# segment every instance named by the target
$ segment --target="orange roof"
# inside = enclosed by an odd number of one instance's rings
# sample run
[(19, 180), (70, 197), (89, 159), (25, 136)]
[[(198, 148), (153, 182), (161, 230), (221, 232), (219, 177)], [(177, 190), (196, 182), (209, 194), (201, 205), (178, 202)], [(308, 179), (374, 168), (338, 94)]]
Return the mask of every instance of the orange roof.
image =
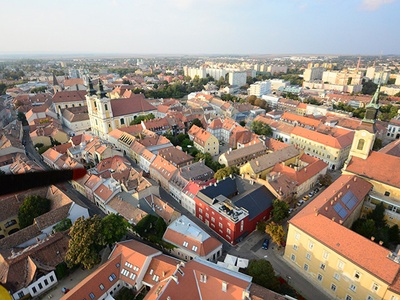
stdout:
[(214, 119), (207, 128), (213, 129), (216, 130), (214, 129), (218, 129), (222, 128), (223, 123), (222, 123), (221, 119), (217, 118), (218, 119)]
[(292, 113), (286, 112), (284, 112), (284, 113), (281, 117), (282, 120), (285, 120), (290, 122), (290, 123), (294, 122), (298, 122), (298, 123), (313, 127), (317, 127), (322, 123), (318, 120), (313, 119), (306, 117), (297, 115)]
[[(333, 199), (334, 203), (341, 191), (344, 196), (344, 191), (349, 190), (354, 194), (358, 201), (361, 201), (368, 193), (372, 187), (370, 183), (362, 179), (352, 175), (343, 175), (313, 200), (289, 221), (290, 224), (305, 232), (326, 246), (373, 275), (390, 284), (395, 280), (399, 270), (399, 264), (387, 258), (389, 250), (354, 232), (339, 223), (339, 218), (331, 219), (337, 212), (333, 209), (324, 210), (326, 206), (331, 206), (331, 200)], [(353, 212), (346, 210), (349, 215)]]
[(174, 174), (177, 170), (177, 167), (173, 165), (173, 164), (161, 157), (162, 156), (157, 155), (153, 162), (151, 163), (150, 168), (162, 175), (162, 176), (168, 180), (170, 180)]
[(312, 141), (334, 148), (338, 149), (342, 149), (347, 147), (351, 145), (354, 137), (354, 132), (343, 129), (336, 128), (332, 128), (330, 134), (326, 134), (316, 131), (304, 128), (299, 126), (295, 126), (290, 134), (294, 135), (299, 136)]
[[(148, 266), (147, 271), (143, 279), (143, 281), (151, 285), (155, 284), (159, 281), (161, 281), (172, 275), (176, 271), (176, 267), (179, 262), (180, 261), (176, 259), (165, 255), (159, 255), (161, 256), (154, 257), (151, 261), (150, 265)], [(156, 281), (154, 276), (158, 276), (158, 280)]]
[(54, 103), (66, 102), (79, 101), (86, 101), (86, 100), (85, 96), (87, 92), (86, 91), (78, 90), (76, 91), (59, 91), (54, 95), (52, 99)]
[(378, 181), (395, 187), (400, 188), (400, 174), (398, 171), (400, 164), (400, 157), (395, 156), (379, 152), (372, 151), (369, 156), (365, 160), (361, 158), (355, 157), (353, 156), (350, 161), (345, 170), (347, 172), (353, 173), (365, 178)]

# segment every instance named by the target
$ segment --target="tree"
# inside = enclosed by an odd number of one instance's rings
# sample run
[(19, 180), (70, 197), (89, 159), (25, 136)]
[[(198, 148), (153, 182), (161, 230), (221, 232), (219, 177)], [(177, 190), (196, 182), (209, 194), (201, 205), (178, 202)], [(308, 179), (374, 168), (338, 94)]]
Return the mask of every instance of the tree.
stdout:
[(155, 118), (154, 114), (150, 113), (151, 114), (143, 115), (139, 116), (135, 118), (135, 119), (130, 122), (130, 125), (134, 125), (139, 124), (143, 121), (145, 121), (150, 120)]
[(270, 222), (270, 223), (266, 225), (266, 227), (265, 232), (271, 236), (273, 242), (277, 244), (280, 247), (284, 238), (285, 234), (283, 227), (284, 226), (279, 225), (274, 222)]
[(378, 138), (376, 138), (373, 145), (373, 151), (377, 151), (381, 149), (382, 147), (382, 140)]
[(275, 291), (279, 291), (280, 285), (278, 279), (275, 275), (274, 270), (270, 262), (264, 259), (252, 259), (249, 263), (248, 267), (246, 268), (245, 273), (253, 277), (253, 282), (264, 287)]
[(239, 124), (243, 127), (245, 127), (246, 123), (244, 120), (240, 121)]
[(254, 105), (257, 98), (255, 95), (250, 95), (247, 99), (248, 102), (252, 105)]
[(19, 224), (21, 229), (33, 224), (35, 218), (41, 215), (50, 211), (50, 207), (51, 203), (49, 199), (41, 197), (37, 195), (30, 195), (25, 198), (23, 203), (20, 207), (18, 213)]
[(0, 95), (4, 95), (7, 89), (7, 85), (4, 83), (0, 82)]
[(17, 117), (19, 121), (21, 121), (24, 126), (27, 125), (28, 125), (28, 124), (25, 114), (22, 112), (18, 112)]
[(204, 128), (202, 122), (197, 118), (193, 119), (193, 120), (189, 128), (189, 129), (194, 125), (195, 125), (201, 128)]
[(104, 236), (105, 242), (106, 244), (110, 245), (121, 240), (127, 233), (129, 225), (129, 224), (122, 216), (114, 214), (110, 214), (103, 218), (101, 222), (102, 228), (101, 227), (103, 238)]
[(272, 136), (273, 133), (271, 127), (268, 125), (262, 122), (258, 121), (255, 121), (251, 123), (251, 128), (253, 132), (259, 135)]
[(214, 179), (219, 180), (221, 180), (225, 178), (226, 177), (230, 176), (232, 174), (239, 174), (239, 170), (237, 167), (233, 166), (227, 166), (229, 167), (225, 167), (218, 170), (217, 171), (214, 175)]
[(266, 101), (260, 98), (257, 98), (254, 103), (254, 105), (259, 107), (261, 108), (265, 108), (266, 106)]
[(354, 222), (352, 227), (354, 231), (365, 237), (369, 239), (373, 236), (375, 237), (376, 229), (374, 220), (370, 219), (359, 219)]
[(377, 89), (377, 84), (376, 84), (372, 81), (366, 81), (368, 82), (363, 82), (362, 86), (362, 90), (361, 92), (362, 94), (373, 95)]
[(105, 239), (102, 234), (102, 226), (100, 217), (97, 215), (85, 219), (81, 217), (77, 219), (71, 228), (69, 234), (71, 238), (69, 242), (69, 246), (66, 255), (65, 260), (68, 266), (71, 267), (81, 264), (85, 269), (90, 269), (100, 262), (100, 256), (99, 252), (103, 247), (106, 244)]
[(373, 219), (371, 220), (375, 221), (376, 227), (381, 228), (385, 227), (386, 226), (385, 213), (385, 208), (383, 202), (381, 202), (367, 215), (367, 219)]
[(272, 217), (274, 222), (279, 222), (289, 216), (289, 204), (284, 201), (283, 201), (276, 199), (273, 202), (273, 206)]
[(324, 186), (329, 186), (332, 182), (332, 178), (330, 174), (327, 174), (319, 176), (318, 180), (320, 184), (322, 184)]
[(57, 225), (53, 226), (53, 231), (55, 232), (59, 232), (67, 230), (72, 226), (72, 222), (71, 219), (67, 218), (62, 219)]

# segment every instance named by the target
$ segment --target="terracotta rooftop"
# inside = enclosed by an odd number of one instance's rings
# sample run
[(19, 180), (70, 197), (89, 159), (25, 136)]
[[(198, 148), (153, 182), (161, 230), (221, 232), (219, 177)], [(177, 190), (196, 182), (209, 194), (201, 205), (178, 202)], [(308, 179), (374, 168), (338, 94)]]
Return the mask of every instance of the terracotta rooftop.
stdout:
[(110, 101), (113, 114), (114, 117), (122, 116), (131, 114), (140, 113), (144, 113), (157, 110), (154, 106), (147, 102), (142, 94), (133, 94), (130, 98), (126, 98), (114, 99)]
[(54, 95), (52, 100), (53, 100), (54, 103), (66, 102), (81, 101), (86, 101), (86, 100), (85, 96), (87, 92), (82, 90), (77, 90), (79, 91), (59, 91)]
[(400, 139), (398, 140), (396, 140), (390, 143), (378, 151), (381, 153), (384, 153), (390, 155), (398, 157), (400, 157)]
[(173, 165), (178, 166), (183, 166), (189, 164), (189, 163), (194, 161), (194, 159), (192, 156), (173, 146), (169, 146), (171, 147), (166, 147), (158, 151), (158, 155), (172, 163)]
[[(344, 257), (368, 272), (374, 275), (389, 284), (393, 283), (399, 271), (399, 264), (387, 258), (389, 250), (354, 232), (339, 223), (336, 218), (333, 222), (331, 213), (325, 213), (324, 207), (330, 204), (332, 197), (334, 202), (335, 195), (342, 192), (342, 197), (346, 194), (341, 190), (350, 190), (358, 201), (367, 195), (372, 186), (371, 184), (364, 180), (351, 175), (343, 175), (331, 185), (305, 207), (288, 222), (305, 232), (326, 246)], [(345, 210), (347, 214), (351, 213), (346, 206)]]
[(334, 128), (329, 132), (327, 134), (304, 128), (299, 126), (295, 126), (291, 133), (292, 136), (298, 136), (318, 143), (334, 148), (338, 149), (342, 149), (347, 147), (351, 145), (354, 137), (354, 132), (343, 129)]
[(361, 158), (356, 157), (352, 157), (345, 170), (347, 172), (353, 173), (365, 178), (373, 180), (390, 185), (395, 187), (400, 188), (400, 174), (398, 171), (400, 164), (400, 157), (395, 156), (391, 155), (385, 153), (372, 151), (369, 156), (365, 160)]
[(160, 156), (158, 154), (152, 163), (151, 162), (150, 168), (156, 171), (164, 177), (165, 179), (170, 180), (174, 174), (177, 170), (177, 167), (176, 167), (171, 163)]

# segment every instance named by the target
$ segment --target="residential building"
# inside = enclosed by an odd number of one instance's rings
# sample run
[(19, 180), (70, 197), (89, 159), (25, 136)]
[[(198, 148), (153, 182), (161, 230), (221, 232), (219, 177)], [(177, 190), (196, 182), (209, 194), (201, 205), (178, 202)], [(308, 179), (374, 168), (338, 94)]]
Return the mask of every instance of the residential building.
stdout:
[(190, 155), (184, 152), (178, 148), (173, 146), (169, 146), (171, 147), (166, 147), (158, 151), (158, 155), (165, 159), (171, 163), (175, 166), (179, 168), (188, 165), (192, 164), (194, 162), (194, 158)]
[(199, 190), (194, 199), (196, 203), (196, 217), (198, 218), (222, 237), (231, 244), (235, 244), (239, 242), (256, 228), (256, 224), (260, 221), (269, 219), (270, 213), (272, 209), (272, 202), (275, 198), (271, 192), (264, 186), (238, 177), (232, 176)]
[(307, 82), (317, 80), (322, 80), (322, 76), (324, 71), (325, 71), (325, 68), (319, 67), (311, 67), (313, 68), (308, 68), (304, 70), (303, 75), (303, 80)]
[(224, 153), (219, 156), (218, 162), (223, 165), (228, 166), (239, 166), (247, 162), (252, 159), (260, 156), (266, 153), (267, 149), (266, 145), (262, 142), (257, 143), (253, 141), (251, 144), (244, 147), (238, 149), (232, 150), (231, 149)]
[(87, 92), (82, 90), (76, 90), (72, 91), (59, 91), (55, 93), (52, 99), (54, 110), (60, 117), (62, 114), (62, 109), (74, 107), (85, 106), (87, 105), (85, 96)]
[(216, 238), (212, 237), (204, 231), (193, 222), (185, 216), (181, 216), (171, 223), (167, 228), (163, 236), (163, 240), (175, 246), (171, 253), (186, 261), (191, 260), (196, 257), (215, 262), (222, 254), (222, 243), (217, 240)]
[(270, 82), (268, 81), (258, 81), (250, 85), (249, 89), (247, 90), (248, 94), (249, 95), (253, 95), (257, 97), (261, 97), (262, 96), (270, 93)]
[(391, 119), (389, 123), (387, 128), (386, 139), (391, 140), (396, 140), (400, 138), (400, 116), (398, 116), (396, 117)]
[(193, 125), (190, 129), (188, 133), (190, 139), (193, 141), (194, 147), (203, 153), (209, 153), (213, 156), (219, 154), (219, 143), (218, 139), (209, 132), (195, 125)]
[(81, 133), (86, 131), (90, 131), (90, 123), (87, 106), (79, 106), (77, 107), (72, 107), (64, 109), (61, 110), (62, 120), (62, 124), (63, 122), (64, 126), (71, 130), (71, 134)]
[(250, 298), (250, 289), (252, 277), (238, 272), (232, 271), (200, 258), (196, 258), (186, 263), (166, 255), (151, 247), (133, 240), (117, 243), (106, 262), (61, 298), (61, 300), (78, 299), (104, 299), (109, 296), (113, 297), (123, 286), (132, 289), (136, 292), (144, 288), (149, 290), (144, 299), (148, 300), (169, 299), (181, 299), (183, 295), (189, 295), (193, 299), (225, 299), (229, 300)]
[[(229, 74), (229, 78), (228, 80), (230, 85), (235, 85), (241, 87), (245, 85), (246, 84), (247, 74), (246, 72), (230, 72)], [(216, 78), (215, 76), (214, 78)], [(219, 77), (218, 78), (219, 80)]]
[(151, 164), (149, 169), (150, 171), (150, 177), (156, 181), (158, 183), (167, 191), (171, 190), (170, 189), (169, 181), (170, 181), (175, 173), (175, 172), (179, 169), (167, 160), (158, 155), (156, 157)]

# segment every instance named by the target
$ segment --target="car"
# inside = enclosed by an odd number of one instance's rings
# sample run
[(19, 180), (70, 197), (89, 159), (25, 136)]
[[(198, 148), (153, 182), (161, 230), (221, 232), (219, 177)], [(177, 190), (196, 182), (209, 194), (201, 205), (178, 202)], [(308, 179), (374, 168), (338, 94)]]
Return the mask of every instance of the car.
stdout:
[(289, 208), (288, 213), (289, 214), (291, 214), (292, 213), (294, 209), (293, 208)]
[(309, 192), (308, 196), (311, 198), (314, 194), (314, 191), (310, 191), (312, 192)]
[(310, 196), (306, 195), (301, 199), (305, 201), (309, 200)]
[(297, 206), (302, 206), (300, 205), (304, 204), (304, 200), (300, 200), (297, 202)]
[(319, 192), (319, 188), (318, 187), (314, 189), (314, 194), (317, 194)]
[(268, 248), (269, 243), (269, 239), (265, 239), (262, 245), (262, 249), (267, 250)]

